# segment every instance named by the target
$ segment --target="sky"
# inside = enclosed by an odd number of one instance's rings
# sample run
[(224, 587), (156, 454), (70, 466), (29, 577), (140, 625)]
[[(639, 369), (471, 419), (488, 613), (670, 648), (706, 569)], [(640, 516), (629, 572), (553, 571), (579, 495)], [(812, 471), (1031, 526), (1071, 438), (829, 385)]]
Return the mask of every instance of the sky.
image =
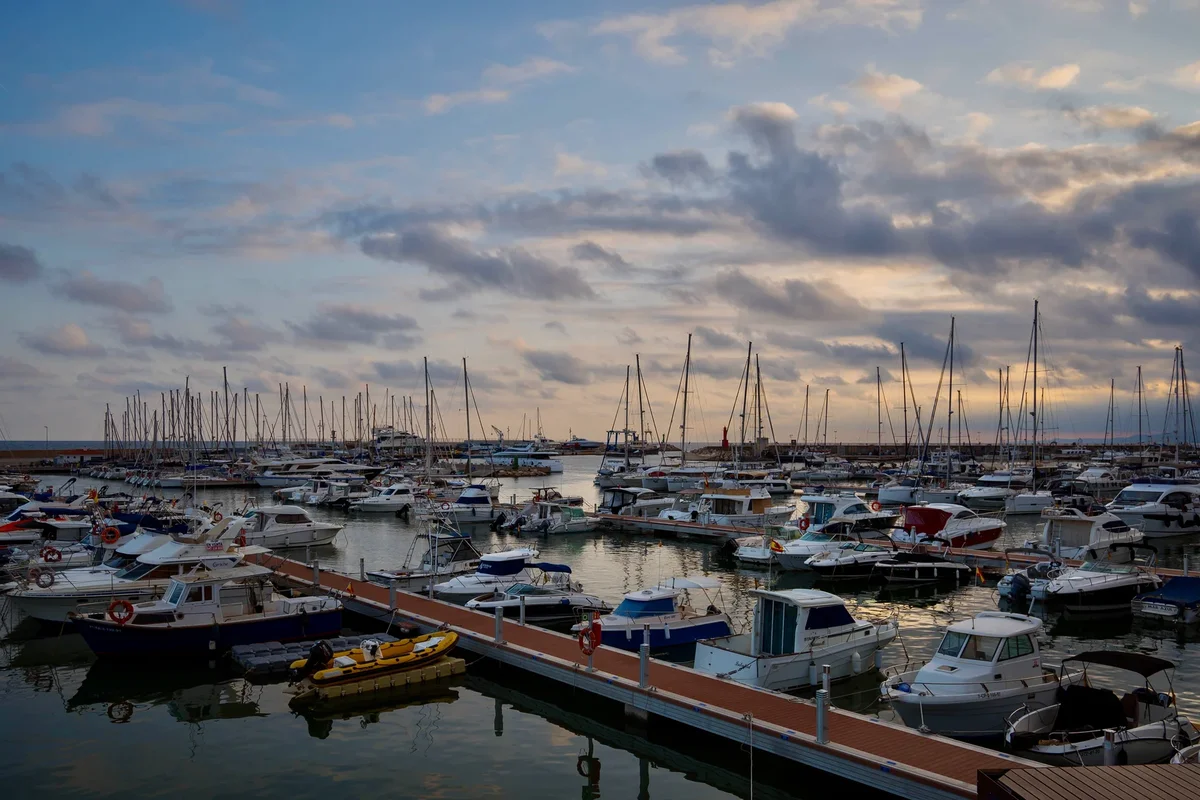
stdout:
[(100, 439), (105, 403), (118, 410), (137, 391), (152, 409), (171, 388), (220, 389), (224, 367), (232, 389), (275, 399), (280, 384), (328, 404), (364, 391), (422, 399), (425, 356), (448, 434), (464, 434), (462, 359), (466, 357), (481, 421), (515, 434), (538, 414), (548, 437), (601, 436), (614, 423), (629, 365), (639, 356), (658, 431), (678, 439), (677, 390), (688, 334), (693, 334), (689, 440), (717, 440), (734, 407), (749, 342), (754, 344), (776, 439), (796, 438), (809, 386), (813, 427), (829, 390), (829, 440), (876, 440), (878, 368), (891, 417), (882, 438), (901, 428), (900, 344), (905, 343), (915, 402), (929, 418), (954, 317), (956, 383), (970, 435), (991, 442), (998, 424), (998, 371), (1010, 368), (1010, 405), (1019, 417), (1035, 298), (1041, 304), (1040, 373), (1050, 437), (1102, 436), (1112, 385), (1120, 434), (1136, 430), (1135, 370), (1143, 366), (1150, 429), (1161, 431), (1176, 344), (1195, 353), (1200, 284), (1200, 0), (783, 0), (746, 4), (486, 2), (63, 2), (11, 4), (0, 29), (0, 383), (0, 435), (21, 439)]

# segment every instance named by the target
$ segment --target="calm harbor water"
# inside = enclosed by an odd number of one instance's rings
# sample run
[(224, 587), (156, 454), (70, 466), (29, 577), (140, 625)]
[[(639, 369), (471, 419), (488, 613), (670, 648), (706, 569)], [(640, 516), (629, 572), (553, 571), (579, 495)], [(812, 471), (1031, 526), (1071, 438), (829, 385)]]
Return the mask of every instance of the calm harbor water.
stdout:
[[(479, 663), (454, 682), (321, 716), (299, 716), (290, 711), (282, 685), (252, 685), (218, 668), (167, 664), (114, 664), (94, 661), (79, 636), (22, 623), (5, 608), (0, 653), (0, 765), (16, 795), (211, 794), (234, 787), (239, 794), (301, 796), (386, 794), (401, 797), (749, 797), (749, 754), (690, 740), (686, 731), (634, 730), (556, 687), (533, 685), (519, 675)], [(535, 543), (545, 560), (569, 564), (586, 590), (610, 600), (673, 575), (705, 573), (722, 581), (719, 603), (743, 627), (754, 605), (744, 590), (768, 584), (785, 587), (811, 585), (811, 575), (741, 570), (709, 544), (596, 533), (536, 541), (493, 535), (483, 525), (474, 535), (481, 551)], [(1200, 662), (1194, 641), (1173, 631), (1146, 627), (1128, 617), (1049, 618), (1042, 643), (1053, 659), (1085, 649), (1120, 648), (1154, 653), (1180, 664), (1173, 683), (1183, 712), (1200, 718)], [(970, 586), (953, 591), (886, 594), (876, 589), (840, 590), (862, 616), (898, 615), (903, 637), (885, 651), (885, 665), (928, 656), (945, 624), (996, 606), (994, 588)], [(399, 566), (409, 549), (415, 529), (388, 515), (361, 517), (317, 509), (312, 514), (346, 523), (335, 545), (314, 550), (324, 566), (356, 572), (360, 557), (370, 566)], [(501, 498), (524, 497), (545, 484), (594, 502), (599, 495), (592, 483), (598, 457), (565, 457), (563, 475), (502, 481)], [(877, 684), (873, 678), (834, 686), (835, 705), (891, 715), (876, 705)], [(755, 796), (814, 796), (784, 776), (773, 785), (756, 766)], [(270, 491), (202, 491), (202, 499), (236, 509), (247, 497), (269, 503)], [(1010, 518), (1005, 547), (1033, 537), (1037, 518)], [(1177, 564), (1186, 552), (1196, 564), (1197, 543), (1169, 542), (1160, 547), (1160, 561)], [(112, 490), (145, 491), (117, 483)], [(80, 478), (86, 488), (101, 482)]]

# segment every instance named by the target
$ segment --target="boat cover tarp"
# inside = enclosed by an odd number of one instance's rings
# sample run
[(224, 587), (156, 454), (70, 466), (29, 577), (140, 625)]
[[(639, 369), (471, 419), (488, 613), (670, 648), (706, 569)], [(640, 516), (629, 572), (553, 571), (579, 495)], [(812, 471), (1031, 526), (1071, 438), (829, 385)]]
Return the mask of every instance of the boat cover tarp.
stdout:
[(529, 565), (529, 566), (537, 568), (545, 572), (571, 573), (571, 569), (568, 565), (548, 563), (546, 562), (536, 562)]
[(1140, 595), (1135, 599), (1165, 602), (1184, 606), (1200, 604), (1200, 577), (1184, 576), (1175, 576), (1157, 590)]

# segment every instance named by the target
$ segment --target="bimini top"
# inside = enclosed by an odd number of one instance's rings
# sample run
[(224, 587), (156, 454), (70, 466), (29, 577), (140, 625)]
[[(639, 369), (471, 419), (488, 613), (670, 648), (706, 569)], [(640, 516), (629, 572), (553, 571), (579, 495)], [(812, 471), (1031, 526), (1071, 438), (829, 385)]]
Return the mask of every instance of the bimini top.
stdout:
[(664, 579), (658, 586), (653, 588), (672, 590), (703, 589), (713, 589), (720, 588), (721, 584), (717, 579), (704, 576), (683, 576)]
[(548, 563), (549, 562), (536, 562), (528, 564), (530, 567), (539, 569), (548, 573), (565, 573), (570, 574), (572, 570), (568, 565)]
[(979, 613), (972, 618), (959, 621), (948, 626), (948, 630), (956, 633), (973, 634), (983, 636), (1004, 638), (1024, 634), (1034, 634), (1044, 626), (1041, 620), (1030, 616), (1012, 613), (986, 611)]
[(717, 579), (700, 576), (694, 577), (677, 577), (669, 578), (655, 586), (633, 592), (626, 593), (623, 597), (625, 601), (637, 604), (655, 601), (670, 600), (677, 596), (680, 592), (690, 589), (701, 589), (705, 590), (718, 588), (722, 585)]
[(769, 599), (803, 608), (808, 608), (830, 606), (844, 606), (844, 600), (838, 596), (826, 591), (811, 589), (794, 589), (781, 591), (759, 590), (749, 590), (749, 594), (765, 599)]
[(481, 557), (483, 561), (496, 562), (515, 560), (523, 561), (527, 559), (538, 557), (538, 551), (530, 548), (518, 548), (511, 550), (485, 554)]
[(1113, 650), (1104, 650), (1100, 651), (1088, 651), (1062, 659), (1064, 664), (1069, 661), (1078, 661), (1103, 665), (1139, 674), (1146, 678), (1162, 672), (1174, 669), (1176, 665), (1171, 661), (1146, 654)]

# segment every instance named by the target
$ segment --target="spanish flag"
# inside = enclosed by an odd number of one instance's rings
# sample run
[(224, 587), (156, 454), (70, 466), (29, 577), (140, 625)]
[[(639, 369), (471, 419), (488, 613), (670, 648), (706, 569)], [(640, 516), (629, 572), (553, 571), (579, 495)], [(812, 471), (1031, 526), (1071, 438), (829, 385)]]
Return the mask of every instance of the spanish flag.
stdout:
[(984, 575), (980, 567), (976, 565), (975, 571), (975, 575), (979, 583), (984, 583), (985, 579)]
[(784, 547), (776, 540), (772, 539), (770, 543), (769, 548), (772, 552), (779, 553), (784, 552)]

